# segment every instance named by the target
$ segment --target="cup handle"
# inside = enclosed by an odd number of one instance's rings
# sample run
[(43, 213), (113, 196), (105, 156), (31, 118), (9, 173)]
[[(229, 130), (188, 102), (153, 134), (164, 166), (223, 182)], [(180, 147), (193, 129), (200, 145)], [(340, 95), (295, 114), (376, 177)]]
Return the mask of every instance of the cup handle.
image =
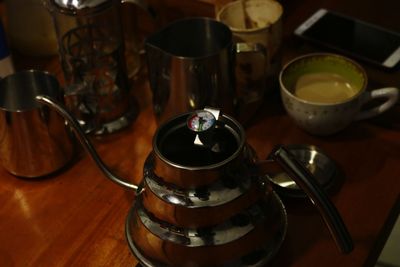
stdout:
[[(259, 43), (241, 43), (236, 43), (236, 56), (243, 55), (244, 61), (237, 59), (235, 69), (236, 74), (244, 78), (244, 84), (240, 83), (237, 76), (236, 79), (236, 98), (235, 111), (240, 121), (246, 121), (257, 108), (265, 93), (266, 79), (270, 63), (268, 50), (265, 46)], [(251, 61), (247, 61), (247, 55), (251, 55), (249, 54), (255, 55)], [(256, 74), (252, 70), (256, 68), (253, 64), (257, 65)], [(261, 68), (262, 72), (259, 72)], [(253, 87), (257, 83), (258, 85)], [(243, 85), (243, 87), (238, 85)]]
[(333, 204), (323, 189), (319, 185), (310, 172), (304, 165), (300, 163), (294, 155), (287, 149), (283, 146), (278, 146), (269, 154), (269, 159), (273, 160), (268, 164), (271, 166), (272, 161), (279, 164), (285, 171), (307, 195), (311, 199), (312, 203), (316, 206), (325, 222), (337, 246), (342, 253), (348, 253), (352, 251), (353, 247), (353, 242), (351, 237), (335, 206)]
[(248, 53), (260, 53), (263, 57), (264, 61), (263, 62), (264, 68), (263, 66), (264, 71), (264, 75), (265, 75), (269, 67), (269, 57), (268, 52), (265, 46), (259, 43), (244, 43), (238, 42), (240, 43), (236, 43), (236, 52), (237, 54)]
[(386, 111), (396, 104), (397, 101), (399, 97), (399, 88), (389, 87), (385, 88), (377, 89), (364, 93), (362, 104), (363, 105), (373, 100), (374, 99), (382, 98), (386, 98), (385, 102), (379, 105), (364, 111), (360, 111), (355, 118), (355, 120), (361, 120), (366, 119), (377, 116), (378, 115)]
[[(137, 6), (149, 15), (152, 20), (153, 20), (155, 24), (157, 23), (157, 19), (158, 17), (156, 11), (144, 0), (121, 0), (121, 3), (124, 4), (133, 4)], [(145, 54), (144, 44), (144, 40), (142, 40), (142, 44), (140, 50), (139, 49), (139, 54), (141, 55)]]

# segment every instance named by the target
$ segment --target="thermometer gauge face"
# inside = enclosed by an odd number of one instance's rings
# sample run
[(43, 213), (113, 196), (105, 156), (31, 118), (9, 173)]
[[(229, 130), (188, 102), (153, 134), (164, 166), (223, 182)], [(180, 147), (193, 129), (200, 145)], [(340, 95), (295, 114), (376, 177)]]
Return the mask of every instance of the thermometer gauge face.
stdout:
[(190, 115), (187, 121), (187, 125), (189, 129), (195, 132), (199, 133), (204, 132), (214, 127), (216, 123), (216, 119), (214, 115), (210, 112), (205, 110), (198, 110), (200, 111), (196, 111), (191, 115)]

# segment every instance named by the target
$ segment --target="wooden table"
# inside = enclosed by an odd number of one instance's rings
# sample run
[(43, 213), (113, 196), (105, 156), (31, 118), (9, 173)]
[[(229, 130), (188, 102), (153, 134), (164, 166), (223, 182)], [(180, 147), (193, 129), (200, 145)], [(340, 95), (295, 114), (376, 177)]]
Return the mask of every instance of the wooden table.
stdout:
[[(347, 255), (340, 254), (316, 210), (307, 200), (283, 198), (288, 212), (288, 234), (280, 251), (273, 261), (271, 266), (336, 266), (346, 267), (373, 266), (400, 209), (400, 106), (375, 119), (354, 123), (347, 129), (336, 135), (328, 137), (318, 137), (307, 134), (294, 125), (281, 106), (279, 95), (275, 93), (265, 99), (265, 103), (256, 116), (248, 123), (246, 128), (248, 140), (261, 158), (265, 157), (275, 144), (285, 144), (300, 143), (317, 145), (335, 160), (343, 173), (343, 184), (331, 196), (354, 240), (355, 246), (354, 251)], [(89, 157), (82, 152), (75, 162), (55, 175), (41, 179), (18, 179), (0, 168), (0, 266), (134, 266), (137, 262), (128, 247), (124, 235), (125, 218), (134, 200), (134, 193), (125, 190), (105, 179)], [(114, 171), (136, 183), (141, 179), (143, 162), (151, 149), (152, 136), (157, 126), (151, 108), (151, 96), (146, 76), (142, 76), (132, 85), (141, 110), (134, 123), (125, 131), (99, 139), (93, 139), (102, 158)], [(376, 1), (368, 0), (351, 1), (283, 0), (284, 13), (284, 63), (295, 56), (319, 49), (301, 42), (292, 37), (293, 29), (319, 7), (331, 8), (395, 30), (400, 31), (398, 20), (399, 2), (387, 0)], [(62, 78), (57, 58), (37, 59), (22, 57), (15, 55), (17, 68), (36, 68), (49, 70)], [(388, 73), (365, 66), (370, 78), (370, 87), (395, 85), (400, 86), (400, 70)]]

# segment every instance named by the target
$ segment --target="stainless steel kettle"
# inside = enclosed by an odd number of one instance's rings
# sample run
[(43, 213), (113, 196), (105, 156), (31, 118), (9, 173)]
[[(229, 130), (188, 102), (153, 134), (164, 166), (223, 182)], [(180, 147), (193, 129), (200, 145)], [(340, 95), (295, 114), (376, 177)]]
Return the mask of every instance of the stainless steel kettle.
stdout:
[(69, 123), (74, 129), (82, 143), (108, 178), (119, 184), (136, 190), (137, 198), (127, 217), (126, 226), (126, 236), (131, 250), (143, 266), (264, 266), (277, 252), (285, 236), (287, 224), (285, 208), (265, 177), (266, 173), (274, 170), (277, 164), (284, 169), (308, 195), (319, 210), (340, 250), (346, 254), (352, 250), (352, 240), (335, 207), (313, 178), (310, 172), (283, 146), (278, 146), (270, 155), (268, 160), (259, 161), (254, 151), (246, 142), (244, 129), (237, 121), (215, 109), (200, 110), (179, 115), (167, 121), (159, 127), (153, 138), (153, 150), (145, 161), (142, 183), (138, 186), (130, 184), (111, 173), (101, 160), (74, 118), (66, 112), (64, 108), (45, 96), (37, 96), (39, 101), (57, 110)]

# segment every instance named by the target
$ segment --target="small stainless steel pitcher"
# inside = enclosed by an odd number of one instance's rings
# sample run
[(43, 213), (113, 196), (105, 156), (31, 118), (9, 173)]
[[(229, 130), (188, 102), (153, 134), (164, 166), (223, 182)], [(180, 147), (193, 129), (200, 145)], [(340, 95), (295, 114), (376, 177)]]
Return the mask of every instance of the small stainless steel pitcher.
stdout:
[(45, 94), (51, 96), (61, 102), (63, 102), (63, 93), (56, 78), (48, 73), (44, 72), (32, 70), (14, 73), (0, 80), (0, 158), (5, 169), (16, 176), (29, 177), (37, 177), (49, 174), (61, 168), (72, 158), (74, 147), (69, 128), (65, 127), (65, 120), (53, 110), (37, 102), (35, 98), (37, 94)]

